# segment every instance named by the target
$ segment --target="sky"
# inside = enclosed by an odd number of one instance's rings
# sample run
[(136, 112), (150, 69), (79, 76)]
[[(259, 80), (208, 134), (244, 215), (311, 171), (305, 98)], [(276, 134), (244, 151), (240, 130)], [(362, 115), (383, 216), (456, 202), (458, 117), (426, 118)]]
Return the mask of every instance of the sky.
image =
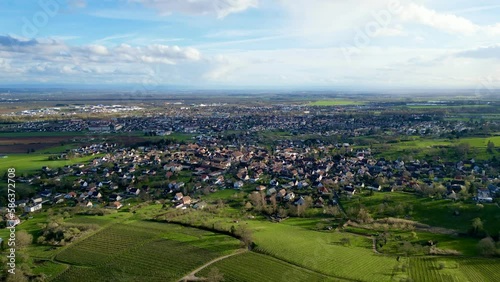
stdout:
[(500, 83), (500, 3), (496, 0), (288, 0), (10, 0), (0, 0), (0, 85), (93, 85), (97, 86), (140, 85), (147, 90), (162, 86), (182, 86), (201, 89), (212, 88), (256, 89), (261, 88), (313, 88), (366, 90), (375, 89), (497, 89)]

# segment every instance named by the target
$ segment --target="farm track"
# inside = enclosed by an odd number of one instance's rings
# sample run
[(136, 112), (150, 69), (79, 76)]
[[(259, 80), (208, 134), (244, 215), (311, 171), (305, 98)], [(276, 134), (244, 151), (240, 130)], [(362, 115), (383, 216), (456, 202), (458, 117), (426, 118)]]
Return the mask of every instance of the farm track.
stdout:
[[(240, 255), (245, 253), (248, 251), (245, 249), (241, 249), (230, 255), (223, 256), (215, 259), (198, 268), (179, 280), (179, 282), (200, 281), (206, 281), (206, 278), (201, 277), (197, 277), (196, 274), (204, 269), (209, 266), (217, 262), (233, 256)], [(352, 280), (329, 275), (309, 269), (299, 265), (293, 264), (278, 258), (265, 254), (259, 252), (255, 252), (264, 256), (268, 256), (281, 262), (294, 267), (299, 268), (304, 272), (313, 273), (329, 279), (334, 279), (340, 281), (358, 281), (356, 280)]]
[(194, 270), (190, 273), (179, 280), (180, 281), (202, 281), (206, 280), (204, 278), (196, 277), (195, 274), (214, 263), (233, 256), (242, 254), (248, 251), (247, 249), (240, 249), (235, 252), (231, 254), (220, 257), (212, 260)]

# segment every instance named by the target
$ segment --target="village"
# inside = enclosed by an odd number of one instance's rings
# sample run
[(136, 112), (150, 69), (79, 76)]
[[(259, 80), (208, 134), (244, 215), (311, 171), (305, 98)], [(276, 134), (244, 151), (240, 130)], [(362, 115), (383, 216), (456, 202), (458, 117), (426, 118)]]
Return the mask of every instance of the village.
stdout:
[[(98, 116), (105, 115), (101, 110), (110, 108), (110, 110), (122, 109), (126, 115), (122, 116), (115, 112), (113, 116), (105, 118), (84, 118), (74, 115), (68, 115), (60, 112), (57, 119), (50, 115), (42, 116), (37, 120), (30, 119), (13, 125), (6, 129), (18, 132), (77, 132), (88, 131), (92, 133), (113, 133), (148, 132), (155, 135), (165, 136), (171, 133), (208, 134), (236, 131), (257, 132), (279, 130), (286, 130), (296, 134), (316, 134), (322, 136), (338, 136), (345, 137), (368, 136), (376, 134), (399, 136), (421, 135), (426, 136), (447, 136), (458, 133), (472, 131), (477, 124), (469, 123), (461, 120), (453, 121), (447, 120), (448, 116), (441, 112), (423, 114), (406, 112), (395, 115), (386, 114), (373, 116), (368, 113), (380, 110), (381, 105), (377, 104), (361, 106), (333, 107), (315, 107), (304, 105), (253, 105), (245, 106), (226, 104), (215, 104), (208, 106), (201, 104), (186, 105), (171, 104), (161, 107), (155, 106), (147, 107), (129, 106), (125, 108), (114, 106), (81, 106), (82, 109), (88, 109), (88, 113)], [(129, 110), (134, 112), (133, 117), (128, 114)]]
[[(311, 146), (297, 141), (284, 141), (273, 147), (237, 145), (211, 137), (198, 139), (195, 143), (140, 146), (136, 148), (119, 147), (115, 144), (96, 144), (72, 150), (72, 154), (95, 156), (90, 163), (71, 165), (56, 169), (44, 166), (35, 176), (19, 178), (19, 182), (31, 184), (38, 192), (30, 198), (20, 200), (15, 203), (27, 214), (49, 207), (58, 206), (74, 206), (91, 209), (96, 208), (120, 209), (130, 199), (137, 201), (163, 201), (167, 207), (179, 209), (202, 209), (208, 204), (203, 200), (206, 195), (229, 189), (239, 190), (248, 193), (250, 207), (255, 207), (264, 202), (278, 204), (283, 207), (320, 208), (341, 204), (342, 200), (361, 192), (384, 193), (403, 191), (426, 197), (447, 198), (451, 200), (472, 199), (478, 203), (492, 203), (500, 193), (500, 183), (496, 175), (490, 174), (488, 162), (476, 162), (472, 159), (454, 162), (416, 160), (407, 162), (400, 160), (389, 161), (383, 158), (375, 158), (369, 148), (361, 149), (348, 143), (324, 145), (320, 144)], [(19, 217), (9, 224), (20, 224)], [(277, 216), (274, 208), (269, 215)]]

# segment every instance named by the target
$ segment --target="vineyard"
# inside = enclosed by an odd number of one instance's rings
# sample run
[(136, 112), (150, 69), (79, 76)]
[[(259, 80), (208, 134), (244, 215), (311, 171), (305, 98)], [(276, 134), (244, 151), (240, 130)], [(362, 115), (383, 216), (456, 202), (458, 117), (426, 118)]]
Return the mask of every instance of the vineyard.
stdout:
[(289, 282), (310, 281), (341, 281), (336, 279), (309, 271), (304, 270), (304, 269), (284, 262), (266, 255), (250, 252), (234, 256), (215, 263), (209, 267), (206, 268), (196, 275), (199, 277), (206, 277), (214, 266), (223, 274), (224, 281), (228, 282), (273, 281), (285, 281)]
[(194, 269), (213, 259), (233, 251), (239, 247), (239, 241), (231, 237), (197, 229), (160, 223), (136, 221), (120, 224), (115, 224), (76, 244), (63, 251), (56, 256), (56, 260), (70, 264), (70, 268), (57, 277), (56, 281), (115, 281), (130, 280), (137, 281), (145, 279), (149, 281), (173, 281), (177, 280)]
[(474, 259), (465, 259), (463, 260), (459, 260), (460, 266), (460, 270), (469, 281), (476, 281), (493, 282), (500, 281), (500, 260)]
[(483, 282), (493, 282), (500, 281), (500, 261), (497, 259), (486, 259), (476, 258), (472, 259), (450, 258), (419, 257), (421, 258), (411, 258), (409, 269), (410, 277), (415, 281), (432, 281)]
[[(339, 278), (350, 279), (362, 281), (386, 281), (388, 276), (390, 276), (397, 262), (395, 257), (390, 257), (374, 254), (372, 250), (366, 247), (371, 240), (362, 237), (339, 233), (332, 233), (318, 232), (284, 224), (267, 224), (259, 223), (259, 226), (255, 226), (255, 230), (254, 235), (257, 246), (256, 251), (269, 255), (296, 265), (328, 275)], [(366, 242), (360, 242), (361, 246), (352, 245), (347, 247), (341, 243), (342, 238), (347, 238), (350, 242), (355, 242), (361, 239)]]
[(116, 224), (101, 231), (79, 243), (63, 251), (56, 256), (56, 260), (75, 265), (100, 266), (108, 262), (112, 257), (138, 245), (146, 240), (153, 238), (155, 234), (146, 230), (136, 229), (124, 224)]
[(52, 281), (58, 282), (83, 281), (100, 281), (104, 282), (121, 281), (117, 279), (121, 276), (119, 275), (114, 275), (104, 268), (95, 268), (83, 267), (71, 266), (69, 269)]
[(410, 258), (409, 273), (411, 278), (415, 281), (469, 281), (463, 277), (461, 272), (458, 269), (458, 265), (451, 260), (440, 260), (432, 258), (420, 257)]

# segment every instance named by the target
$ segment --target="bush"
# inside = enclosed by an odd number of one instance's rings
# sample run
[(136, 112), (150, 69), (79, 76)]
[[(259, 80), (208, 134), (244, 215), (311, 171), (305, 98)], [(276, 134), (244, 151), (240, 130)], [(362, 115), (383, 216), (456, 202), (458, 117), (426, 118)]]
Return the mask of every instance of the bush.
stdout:
[(479, 253), (484, 256), (491, 256), (496, 254), (496, 248), (494, 240), (490, 237), (486, 237), (480, 241), (479, 242), (477, 246)]

